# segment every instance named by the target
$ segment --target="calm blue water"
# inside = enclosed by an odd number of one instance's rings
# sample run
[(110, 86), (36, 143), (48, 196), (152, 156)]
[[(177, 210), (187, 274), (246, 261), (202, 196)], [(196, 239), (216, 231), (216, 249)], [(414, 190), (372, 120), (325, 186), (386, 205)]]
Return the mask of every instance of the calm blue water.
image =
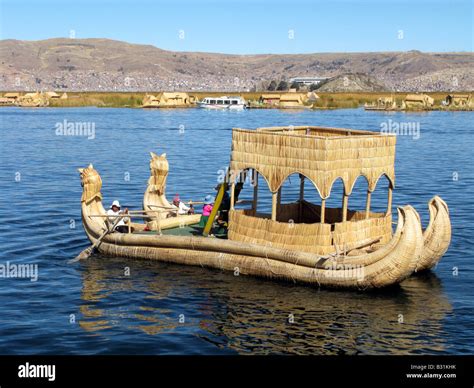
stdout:
[[(1, 148), (0, 153), (0, 214), (2, 222), (0, 264), (38, 264), (40, 278), (34, 283), (28, 279), (0, 278), (0, 354), (222, 354), (227, 353), (374, 354), (474, 354), (473, 249), (473, 127), (474, 112), (388, 113), (347, 110), (289, 112), (274, 110), (255, 110), (243, 112), (212, 112), (197, 110), (144, 110), (81, 108), (67, 109), (32, 109), (4, 108), (0, 111)], [(66, 263), (88, 245), (80, 220), (80, 180), (76, 169), (92, 162), (102, 176), (104, 203), (117, 199), (130, 208), (139, 209), (149, 173), (149, 151), (166, 152), (170, 163), (168, 196), (179, 193), (182, 198), (198, 200), (213, 192), (218, 172), (228, 165), (232, 127), (251, 128), (276, 125), (322, 125), (377, 130), (388, 121), (420, 124), (420, 136), (398, 136), (394, 205), (413, 204), (427, 223), (427, 202), (435, 194), (441, 195), (450, 207), (453, 226), (453, 240), (449, 251), (433, 273), (406, 280), (399, 288), (369, 293), (331, 291), (242, 277), (211, 270), (97, 256), (81, 264), (70, 265)], [(56, 136), (55, 124), (62, 121), (95, 123), (95, 138)], [(364, 208), (365, 181), (359, 180), (350, 202), (351, 208)], [(386, 200), (385, 183), (381, 183), (374, 196), (374, 208), (383, 210)], [(284, 186), (284, 200), (295, 197), (298, 183), (295, 178)], [(261, 184), (262, 207), (268, 207), (270, 196)], [(340, 190), (335, 185), (333, 205), (340, 205)], [(308, 196), (315, 198), (315, 190), (307, 187)], [(124, 267), (130, 267), (130, 277), (124, 274)], [(290, 314), (294, 315), (294, 323), (287, 322)]]

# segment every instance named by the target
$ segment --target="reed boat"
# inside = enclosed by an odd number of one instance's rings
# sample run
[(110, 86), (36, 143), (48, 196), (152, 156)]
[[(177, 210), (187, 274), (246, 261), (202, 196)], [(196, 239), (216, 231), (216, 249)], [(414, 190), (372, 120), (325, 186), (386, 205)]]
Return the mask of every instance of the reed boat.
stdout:
[[(152, 260), (226, 270), (236, 275), (249, 275), (323, 287), (357, 289), (381, 288), (399, 283), (416, 272), (427, 270), (436, 265), (449, 246), (451, 231), (448, 207), (437, 195), (429, 202), (430, 220), (427, 228), (423, 231), (419, 214), (411, 205), (398, 206), (396, 229), (392, 231), (392, 194), (394, 186), (395, 136), (359, 130), (305, 126), (299, 127), (257, 128), (257, 130), (233, 129), (229, 173), (217, 194), (214, 209), (218, 209), (224, 190), (231, 191), (227, 239), (205, 237), (208, 225), (201, 231), (197, 226), (198, 216), (165, 217), (171, 205), (166, 198), (166, 179), (170, 168), (165, 155), (151, 154), (150, 175), (143, 202), (145, 222), (130, 222), (130, 233), (109, 232), (101, 196), (102, 181), (99, 174), (92, 165), (79, 170), (83, 188), (82, 201), (82, 218), (85, 231), (92, 244), (98, 242), (99, 237), (105, 235), (98, 245), (98, 249), (103, 255)], [(368, 185), (365, 211), (349, 210), (349, 198), (357, 178), (362, 175), (367, 179)], [(388, 178), (387, 211), (379, 213), (371, 211), (371, 196), (382, 174)], [(282, 185), (291, 174), (299, 173), (300, 183), (299, 201), (282, 204)], [(326, 208), (326, 200), (330, 197), (333, 183), (340, 178), (344, 184), (342, 208)], [(271, 214), (261, 213), (258, 208), (258, 187), (264, 181), (272, 194)], [(254, 194), (249, 208), (240, 208), (237, 199), (239, 191), (247, 181), (250, 176)], [(322, 202), (315, 205), (304, 198), (305, 181), (315, 186)]]
[(34, 93), (26, 93), (25, 95), (18, 97), (16, 101), (16, 105), (20, 107), (45, 107), (49, 106), (49, 100), (46, 94), (38, 92)]

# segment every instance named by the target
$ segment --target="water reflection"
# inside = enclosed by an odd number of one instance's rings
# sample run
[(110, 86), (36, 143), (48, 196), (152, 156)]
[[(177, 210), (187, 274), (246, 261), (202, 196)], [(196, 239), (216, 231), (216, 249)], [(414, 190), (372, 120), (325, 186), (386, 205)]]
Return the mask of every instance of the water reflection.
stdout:
[[(205, 343), (217, 353), (224, 351), (258, 354), (419, 354), (446, 352), (446, 344), (442, 337), (444, 319), (452, 312), (452, 307), (443, 291), (440, 279), (433, 273), (410, 278), (401, 285), (384, 291), (365, 293), (329, 291), (244, 277), (235, 277), (226, 273), (206, 269), (137, 261), (97, 257), (83, 264), (83, 282), (80, 326), (90, 333), (112, 330), (134, 331), (139, 335), (148, 336), (151, 342), (161, 335), (192, 335), (195, 348)], [(128, 266), (130, 270), (130, 276), (123, 275)], [(178, 346), (175, 352), (183, 352)]]

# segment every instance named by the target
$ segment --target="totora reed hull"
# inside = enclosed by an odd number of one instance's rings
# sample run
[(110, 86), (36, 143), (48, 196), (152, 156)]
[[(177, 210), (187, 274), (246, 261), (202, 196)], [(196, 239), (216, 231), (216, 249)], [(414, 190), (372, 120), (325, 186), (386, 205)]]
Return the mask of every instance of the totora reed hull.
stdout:
[[(325, 287), (363, 289), (383, 287), (399, 283), (415, 271), (419, 258), (423, 251), (423, 234), (417, 213), (410, 205), (398, 209), (398, 222), (396, 230), (389, 242), (373, 252), (354, 256), (323, 256), (301, 252), (233, 241), (191, 236), (191, 237), (113, 233), (108, 234), (98, 246), (98, 250), (104, 255), (153, 260), (205, 267), (231, 271), (235, 274), (258, 276), (271, 279), (288, 280), (298, 283)], [(100, 191), (102, 182), (96, 170), (91, 166), (80, 170), (84, 189), (82, 199), (82, 220), (88, 238), (93, 244), (106, 228), (104, 218), (91, 216), (105, 214)]]

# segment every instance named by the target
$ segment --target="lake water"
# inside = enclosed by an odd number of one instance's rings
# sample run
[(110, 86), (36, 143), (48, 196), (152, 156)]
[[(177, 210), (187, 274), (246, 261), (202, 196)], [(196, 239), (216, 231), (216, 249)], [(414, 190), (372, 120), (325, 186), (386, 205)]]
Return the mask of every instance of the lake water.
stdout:
[[(220, 112), (197, 110), (145, 110), (92, 108), (36, 109), (4, 108), (0, 110), (1, 149), (0, 178), (2, 183), (0, 209), (2, 223), (0, 264), (38, 264), (38, 280), (0, 277), (0, 354), (268, 354), (474, 354), (473, 243), (473, 126), (474, 112), (383, 113), (360, 110), (302, 111), (254, 110), (239, 112)], [(149, 174), (149, 151), (166, 152), (169, 160), (168, 197), (178, 193), (185, 199), (201, 200), (207, 194), (212, 194), (219, 171), (228, 166), (232, 127), (253, 128), (260, 126), (319, 125), (375, 130), (401, 122), (414, 124), (414, 132), (398, 137), (394, 205), (412, 204), (420, 213), (425, 226), (428, 218), (427, 201), (437, 193), (449, 204), (453, 226), (452, 245), (434, 272), (406, 280), (398, 287), (376, 292), (330, 291), (239, 276), (214, 270), (98, 256), (74, 265), (66, 263), (88, 245), (81, 223), (80, 212), (81, 185), (77, 168), (92, 162), (102, 176), (104, 205), (117, 198), (129, 208), (139, 209)], [(95, 125), (95, 136), (61, 136), (56, 133), (57, 124), (85, 122)], [(363, 209), (365, 199), (363, 181), (358, 181), (349, 207)], [(386, 200), (386, 188), (381, 185), (374, 195), (374, 208), (383, 210)], [(298, 181), (285, 184), (284, 199), (295, 197)], [(262, 207), (269, 207), (270, 196), (261, 185)], [(334, 204), (339, 205), (341, 192), (335, 189)], [(308, 197), (315, 196), (315, 189), (308, 187)]]

